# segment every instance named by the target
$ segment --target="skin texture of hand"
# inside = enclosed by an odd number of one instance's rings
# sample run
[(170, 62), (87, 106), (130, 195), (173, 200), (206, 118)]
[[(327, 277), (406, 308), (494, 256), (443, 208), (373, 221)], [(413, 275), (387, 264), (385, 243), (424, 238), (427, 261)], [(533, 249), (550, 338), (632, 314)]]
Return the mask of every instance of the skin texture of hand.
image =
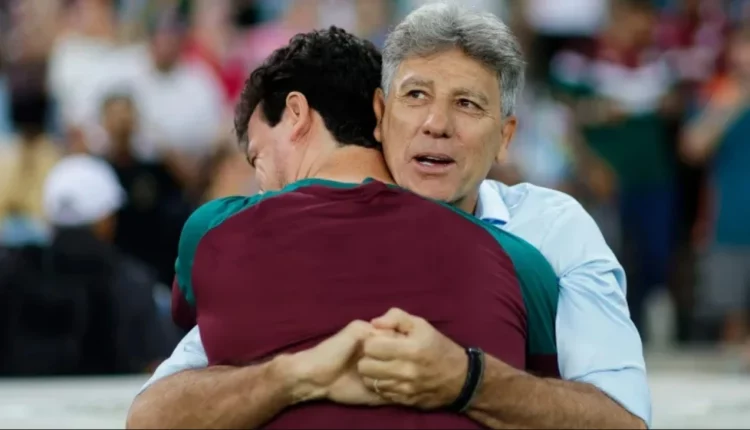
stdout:
[(301, 385), (295, 394), (296, 402), (325, 399), (341, 404), (377, 406), (388, 402), (366, 387), (356, 370), (357, 363), (361, 356), (363, 341), (376, 333), (371, 324), (363, 321), (353, 321), (342, 330), (313, 348), (294, 354), (293, 358), (296, 371)]
[[(373, 327), (382, 331), (364, 339), (363, 356), (357, 364), (358, 371), (367, 386), (384, 398), (397, 404), (429, 410), (449, 405), (458, 397), (465, 381), (468, 364), (468, 360), (464, 349), (439, 332), (424, 319), (411, 315), (400, 309), (392, 309), (382, 316), (371, 321)], [(387, 334), (389, 330), (399, 335)]]

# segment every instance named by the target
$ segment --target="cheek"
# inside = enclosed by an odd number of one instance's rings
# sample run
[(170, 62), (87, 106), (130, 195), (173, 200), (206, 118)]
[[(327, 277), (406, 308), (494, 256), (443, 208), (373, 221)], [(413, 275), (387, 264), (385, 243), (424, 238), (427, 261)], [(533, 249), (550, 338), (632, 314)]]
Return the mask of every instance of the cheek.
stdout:
[(280, 189), (280, 181), (278, 177), (277, 170), (273, 154), (265, 153), (256, 157), (256, 160), (254, 172), (256, 181), (263, 191), (272, 191)]
[(402, 109), (401, 112), (397, 110), (383, 120), (381, 128), (383, 135), (383, 144), (384, 154), (388, 163), (397, 162), (406, 162), (405, 158), (409, 143), (419, 129), (419, 119), (414, 112), (410, 112)]
[(273, 165), (277, 172), (286, 172), (288, 166), (292, 166), (294, 163), (295, 154), (290, 150), (282, 145), (278, 145), (274, 148), (273, 155)]
[(256, 163), (256, 166), (253, 170), (255, 181), (259, 187), (263, 191), (267, 191), (272, 189), (271, 184), (268, 183), (267, 177), (264, 167), (262, 163)]
[(464, 156), (462, 170), (464, 178), (474, 178), (479, 177), (484, 178), (495, 161), (496, 156), (502, 145), (502, 139), (500, 135), (488, 135), (488, 133), (468, 133), (461, 136), (460, 142), (469, 142), (464, 144), (463, 152)]

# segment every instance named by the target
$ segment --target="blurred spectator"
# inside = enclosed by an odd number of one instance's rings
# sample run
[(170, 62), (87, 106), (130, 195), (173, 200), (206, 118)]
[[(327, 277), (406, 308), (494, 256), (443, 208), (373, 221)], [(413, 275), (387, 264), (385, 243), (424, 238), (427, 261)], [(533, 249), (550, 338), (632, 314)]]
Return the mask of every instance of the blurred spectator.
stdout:
[(150, 271), (140, 263), (121, 254), (110, 244), (116, 224), (115, 213), (124, 201), (124, 193), (110, 167), (104, 162), (85, 155), (78, 155), (62, 159), (51, 172), (45, 186), (43, 202), (46, 215), (55, 228), (54, 240), (49, 247), (26, 247), (12, 252), (0, 262), (4, 299), (4, 329), (11, 333), (3, 347), (3, 373), (15, 375), (127, 373), (144, 371), (166, 355), (174, 344), (172, 328), (158, 319), (153, 296), (154, 288), (167, 288), (158, 285)]
[(232, 25), (232, 6), (229, 0), (196, 1), (192, 15), (193, 23), (189, 40), (186, 50), (187, 59), (206, 66), (223, 90), (226, 104), (231, 107), (241, 91), (247, 74), (242, 61), (232, 51), (232, 40), (237, 30)]
[(138, 45), (120, 45), (117, 36), (117, 23), (113, 0), (72, 0), (64, 10), (62, 17), (66, 25), (57, 39), (50, 56), (50, 68), (48, 76), (49, 87), (52, 95), (58, 104), (62, 116), (61, 121), (66, 128), (75, 127), (87, 135), (86, 141), (94, 152), (100, 153), (105, 149), (100, 146), (95, 134), (99, 110), (103, 100), (113, 87), (122, 87), (132, 82), (148, 61), (146, 49)]
[(125, 190), (128, 200), (118, 213), (118, 221), (114, 241), (120, 250), (129, 254), (155, 268), (161, 281), (167, 284), (171, 284), (176, 256), (176, 245), (182, 226), (193, 208), (186, 199), (179, 182), (162, 161), (150, 161), (138, 159), (133, 146), (137, 124), (138, 113), (131, 98), (123, 94), (109, 95), (103, 105), (102, 122), (110, 147), (107, 157)]
[(623, 259), (628, 275), (628, 299), (632, 317), (644, 336), (644, 303), (653, 287), (666, 283), (673, 246), (673, 221), (675, 206), (674, 160), (670, 150), (665, 116), (673, 111), (675, 105), (671, 93), (673, 82), (668, 66), (655, 47), (653, 37), (657, 14), (648, 0), (615, 0), (612, 5), (610, 22), (595, 42), (576, 51), (563, 52), (554, 60), (552, 72), (557, 88), (568, 96), (588, 147), (613, 169), (617, 181), (618, 207), (624, 242)]
[(44, 220), (42, 208), (42, 190), (45, 179), (49, 171), (59, 158), (58, 150), (45, 131), (49, 103), (44, 86), (45, 63), (29, 63), (15, 64), (8, 69), (8, 79), (10, 90), (10, 113), (12, 126), (17, 131), (10, 141), (0, 146), (0, 226), (3, 240), (7, 241), (10, 235), (17, 238), (14, 242), (26, 240), (18, 237), (22, 230), (30, 241), (37, 241), (42, 234), (40, 223)]
[(183, 57), (187, 34), (187, 28), (183, 18), (172, 10), (157, 13), (150, 26), (149, 47), (150, 51), (149, 64), (137, 76), (132, 85), (133, 98), (138, 109), (140, 121), (146, 143), (153, 145), (153, 158), (165, 157), (166, 161), (187, 187), (196, 180), (195, 173), (201, 160), (207, 158), (211, 153), (224, 125), (229, 129), (229, 120), (225, 121), (224, 99), (221, 88), (206, 69), (186, 62)]
[(570, 45), (595, 36), (605, 24), (609, 5), (612, 0), (529, 0), (522, 3), (523, 13), (530, 28), (535, 34), (533, 49), (526, 51), (536, 66), (532, 69), (541, 78), (547, 78), (550, 72), (548, 67), (553, 57), (562, 49)]
[[(675, 75), (677, 91), (682, 102), (680, 115), (670, 121), (669, 139), (673, 142), (672, 147), (677, 147), (682, 121), (690, 100), (694, 100), (699, 90), (723, 65), (726, 38), (728, 26), (721, 2), (709, 0), (680, 0), (675, 2), (661, 14), (657, 32), (657, 40)], [(677, 249), (673, 261), (671, 284), (679, 314), (677, 328), (677, 339), (684, 342), (696, 337), (693, 328), (694, 291), (697, 280), (695, 268), (697, 258), (692, 241), (692, 231), (698, 220), (701, 190), (705, 181), (705, 172), (702, 166), (691, 165), (678, 160), (676, 172), (676, 177), (680, 190), (675, 219)]]
[(694, 163), (708, 163), (712, 180), (714, 201), (712, 205), (713, 227), (703, 270), (702, 299), (703, 316), (714, 319), (725, 318), (723, 340), (728, 343), (740, 343), (747, 335), (747, 317), (750, 304), (750, 213), (750, 147), (747, 142), (750, 138), (750, 27), (742, 26), (734, 32), (730, 44), (727, 73), (718, 76), (706, 89), (701, 103), (705, 106), (688, 126), (685, 132), (682, 149), (685, 158)]
[(720, 60), (723, 54), (728, 27), (728, 23), (721, 6), (721, 2), (709, 0), (680, 0), (676, 9), (670, 9), (661, 16), (660, 23), (657, 29), (657, 41), (665, 52), (665, 56), (675, 72), (677, 81), (693, 86), (702, 84), (712, 77), (716, 70), (721, 64)]

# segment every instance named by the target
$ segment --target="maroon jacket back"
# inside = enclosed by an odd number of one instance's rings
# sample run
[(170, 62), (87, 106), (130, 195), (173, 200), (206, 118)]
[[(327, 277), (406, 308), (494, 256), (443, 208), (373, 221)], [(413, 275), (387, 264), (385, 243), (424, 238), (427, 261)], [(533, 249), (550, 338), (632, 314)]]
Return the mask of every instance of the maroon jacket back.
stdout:
[[(524, 304), (512, 262), (495, 239), (481, 226), (453, 210), (403, 190), (375, 182), (344, 189), (320, 185), (305, 186), (237, 209), (211, 222), (197, 244), (190, 272), (198, 322), (210, 364), (248, 364), (285, 352), (293, 352), (312, 347), (356, 319), (369, 320), (396, 306), (429, 321), (435, 328), (463, 346), (475, 346), (521, 370), (526, 364), (526, 318)], [(427, 412), (397, 407), (363, 408), (320, 402), (295, 406), (276, 417), (265, 428), (476, 428), (481, 426), (462, 415), (446, 412)]]

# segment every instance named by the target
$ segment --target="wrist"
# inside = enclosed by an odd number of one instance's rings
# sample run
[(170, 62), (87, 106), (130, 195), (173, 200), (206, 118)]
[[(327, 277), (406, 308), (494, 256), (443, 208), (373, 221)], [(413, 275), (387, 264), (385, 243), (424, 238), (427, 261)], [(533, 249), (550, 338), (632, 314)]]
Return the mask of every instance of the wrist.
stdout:
[(280, 380), (283, 386), (290, 405), (325, 398), (327, 394), (325, 390), (314, 383), (308, 363), (303, 353), (297, 353), (293, 354), (283, 354), (276, 357), (270, 362), (274, 372)]
[(302, 374), (302, 370), (294, 355), (286, 354), (281, 354), (270, 360), (267, 364), (266, 373), (269, 379), (269, 383), (279, 387), (280, 389), (279, 393), (286, 405), (289, 406), (308, 400), (312, 397), (310, 387), (304, 383), (304, 378)]
[(466, 359), (466, 368), (464, 380), (461, 389), (453, 402), (448, 407), (449, 410), (461, 413), (466, 411), (470, 406), (479, 391), (483, 377), (485, 365), (485, 358), (484, 353), (481, 349), (472, 347), (463, 349)]

